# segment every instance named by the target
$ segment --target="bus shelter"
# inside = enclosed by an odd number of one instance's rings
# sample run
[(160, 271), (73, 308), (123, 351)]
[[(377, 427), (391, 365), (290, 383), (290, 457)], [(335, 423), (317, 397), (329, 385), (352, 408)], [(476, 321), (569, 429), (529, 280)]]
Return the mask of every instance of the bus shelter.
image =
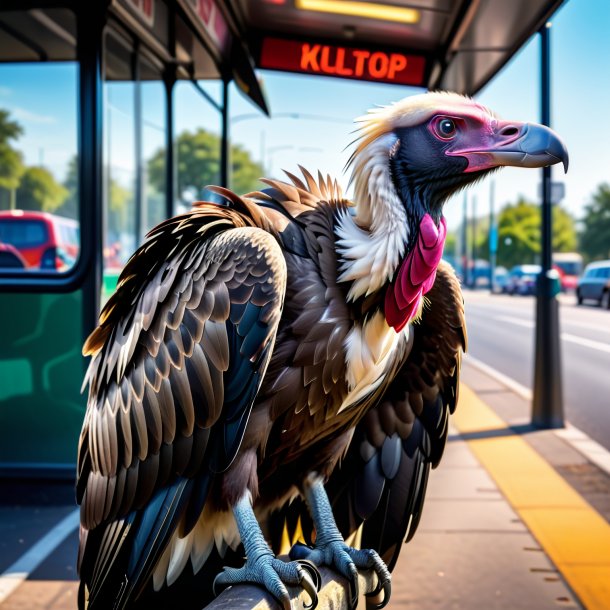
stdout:
[[(562, 0), (389, 0), (374, 2), (315, 0), (4, 0), (0, 7), (0, 247), (8, 253), (0, 267), (0, 469), (4, 475), (33, 473), (72, 478), (86, 398), (79, 393), (86, 365), (79, 349), (95, 325), (102, 298), (107, 298), (128, 255), (152, 226), (176, 212), (177, 167), (184, 161), (176, 147), (174, 123), (180, 111), (178, 91), (187, 89), (217, 133), (216, 183), (228, 184), (229, 82), (233, 81), (261, 112), (273, 114), (273, 100), (267, 100), (255, 73), (257, 68), (451, 90), (472, 95), (482, 88), (562, 4)], [(37, 140), (36, 125), (50, 124), (55, 118), (26, 110), (16, 99), (54, 100), (61, 111), (63, 129), (49, 141)], [(154, 142), (157, 152), (153, 166), (144, 162), (144, 152)], [(20, 138), (28, 138), (30, 150), (19, 150)], [(62, 180), (53, 176), (53, 167), (62, 166)]]

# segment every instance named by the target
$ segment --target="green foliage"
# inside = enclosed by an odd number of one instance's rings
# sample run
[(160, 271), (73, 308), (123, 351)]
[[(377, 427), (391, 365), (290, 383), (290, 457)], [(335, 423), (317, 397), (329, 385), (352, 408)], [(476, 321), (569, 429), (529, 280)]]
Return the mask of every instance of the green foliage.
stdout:
[(118, 236), (123, 232), (131, 233), (135, 231), (135, 220), (133, 210), (133, 201), (132, 197), (133, 193), (119, 184), (116, 180), (111, 179), (109, 186), (109, 195), (107, 219), (107, 227), (108, 233), (114, 236)]
[[(541, 215), (540, 206), (529, 202), (521, 198), (515, 204), (505, 206), (500, 212), (498, 218), (498, 243), (497, 264), (508, 267), (519, 264), (535, 263), (539, 261), (541, 250)], [(577, 242), (574, 220), (569, 213), (559, 206), (554, 206), (552, 211), (553, 231), (553, 252), (560, 252), (575, 251)]]
[(20, 186), (17, 192), (17, 204), (20, 209), (29, 210), (40, 210), (48, 212), (55, 212), (67, 198), (68, 192), (66, 188), (56, 182), (52, 174), (47, 170), (41, 167), (30, 167), (25, 170), (22, 178)]
[(78, 156), (74, 155), (69, 162), (66, 177), (63, 183), (63, 185), (67, 192), (66, 198), (62, 205), (55, 212), (65, 217), (76, 219), (79, 219), (79, 200), (78, 177)]
[(455, 231), (449, 231), (447, 233), (443, 251), (445, 256), (455, 257), (459, 256), (457, 249), (458, 239)]
[(5, 144), (12, 139), (18, 139), (23, 133), (23, 127), (16, 122), (9, 119), (9, 115), (8, 110), (0, 109), (0, 144)]
[(582, 221), (583, 229), (580, 235), (580, 250), (588, 260), (603, 259), (610, 258), (610, 184), (604, 183), (599, 185), (597, 190), (593, 195), (592, 199), (585, 208), (585, 214)]
[(231, 148), (231, 165), (230, 186), (237, 194), (244, 194), (256, 190), (260, 190), (263, 186), (258, 180), (264, 176), (264, 171), (262, 166), (251, 159), (250, 154), (239, 145), (233, 145)]
[(9, 191), (16, 189), (19, 185), (24, 169), (22, 157), (21, 153), (12, 148), (9, 141), (16, 139), (23, 133), (23, 129), (17, 122), (10, 120), (8, 111), (0, 109), (0, 187)]
[(9, 190), (16, 189), (19, 185), (25, 169), (23, 165), (21, 153), (11, 148), (8, 144), (0, 143), (0, 187)]
[[(220, 180), (220, 157), (221, 141), (219, 136), (200, 128), (194, 132), (184, 131), (178, 137), (176, 146), (177, 154), (178, 194), (193, 186), (199, 195), (207, 185), (218, 184)], [(263, 169), (261, 165), (253, 161), (247, 151), (237, 145), (233, 145), (230, 152), (232, 169), (231, 186), (237, 193), (243, 193), (261, 188), (258, 180), (263, 174)], [(149, 182), (158, 192), (163, 192), (165, 180), (165, 149), (159, 149), (148, 162)]]

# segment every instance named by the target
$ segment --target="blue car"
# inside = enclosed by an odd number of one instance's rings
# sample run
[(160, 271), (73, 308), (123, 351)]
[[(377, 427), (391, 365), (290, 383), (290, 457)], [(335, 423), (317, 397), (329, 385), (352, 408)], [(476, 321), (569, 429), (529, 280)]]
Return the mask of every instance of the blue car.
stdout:
[(580, 306), (586, 300), (594, 300), (605, 309), (610, 309), (610, 260), (593, 262), (586, 267), (583, 276), (579, 278), (576, 290), (577, 301)]

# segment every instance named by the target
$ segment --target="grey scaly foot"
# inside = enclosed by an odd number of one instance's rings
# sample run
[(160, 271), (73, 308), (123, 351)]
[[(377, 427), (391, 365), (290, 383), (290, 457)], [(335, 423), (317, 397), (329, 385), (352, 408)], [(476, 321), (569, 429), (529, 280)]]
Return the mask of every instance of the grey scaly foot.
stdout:
[(377, 589), (368, 595), (377, 595), (383, 588), (384, 596), (377, 608), (382, 608), (388, 604), (391, 593), (391, 574), (375, 550), (362, 549), (355, 549), (346, 545), (336, 525), (330, 504), (322, 480), (315, 475), (310, 475), (305, 486), (305, 498), (316, 529), (316, 541), (314, 547), (309, 547), (303, 544), (298, 543), (291, 549), (290, 554), (291, 559), (309, 560), (318, 566), (326, 565), (334, 568), (348, 580), (350, 587), (350, 608), (355, 609), (358, 603), (359, 588), (358, 583), (358, 569), (373, 569), (377, 576), (378, 582)]
[(275, 597), (285, 610), (292, 610), (291, 601), (286, 584), (303, 588), (310, 597), (311, 603), (304, 608), (314, 610), (318, 603), (317, 592), (320, 586), (320, 575), (315, 566), (308, 561), (298, 560), (287, 563), (276, 558), (270, 549), (261, 531), (253, 511), (249, 493), (232, 508), (246, 554), (246, 564), (241, 568), (225, 567), (221, 573), (216, 576), (213, 586), (215, 594), (229, 586), (246, 582), (260, 585)]

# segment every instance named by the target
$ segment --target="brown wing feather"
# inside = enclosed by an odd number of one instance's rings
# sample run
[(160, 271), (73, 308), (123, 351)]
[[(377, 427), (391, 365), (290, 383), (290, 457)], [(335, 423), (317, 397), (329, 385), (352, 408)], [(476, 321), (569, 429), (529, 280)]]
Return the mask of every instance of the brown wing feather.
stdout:
[[(230, 448), (212, 440), (210, 431), (224, 419), (226, 385), (234, 382), (229, 370), (245, 358), (252, 372), (238, 382), (248, 389), (248, 405), (238, 396), (229, 406), (232, 415), (251, 408), (257, 387), (264, 374), (279, 321), (286, 283), (285, 261), (273, 235), (254, 226), (253, 218), (219, 206), (203, 205), (191, 213), (164, 223), (150, 234), (148, 241), (135, 253), (123, 272), (118, 289), (102, 313), (99, 326), (89, 338), (83, 351), (94, 355), (87, 374), (89, 385), (88, 407), (80, 439), (77, 491), (83, 529), (107, 534), (83, 535), (81, 544), (108, 544), (111, 519), (132, 519), (133, 511), (145, 507), (151, 498), (165, 486), (196, 475), (205, 461), (225, 469), (237, 450), (244, 426), (232, 427), (229, 436), (221, 431), (216, 436), (230, 441)], [(96, 591), (100, 590), (105, 568), (100, 570), (96, 548), (80, 549), (89, 579), (94, 574)], [(238, 329), (240, 319), (233, 309), (244, 302), (244, 293), (255, 303), (255, 326)], [(146, 577), (150, 570), (149, 564), (137, 569)]]

